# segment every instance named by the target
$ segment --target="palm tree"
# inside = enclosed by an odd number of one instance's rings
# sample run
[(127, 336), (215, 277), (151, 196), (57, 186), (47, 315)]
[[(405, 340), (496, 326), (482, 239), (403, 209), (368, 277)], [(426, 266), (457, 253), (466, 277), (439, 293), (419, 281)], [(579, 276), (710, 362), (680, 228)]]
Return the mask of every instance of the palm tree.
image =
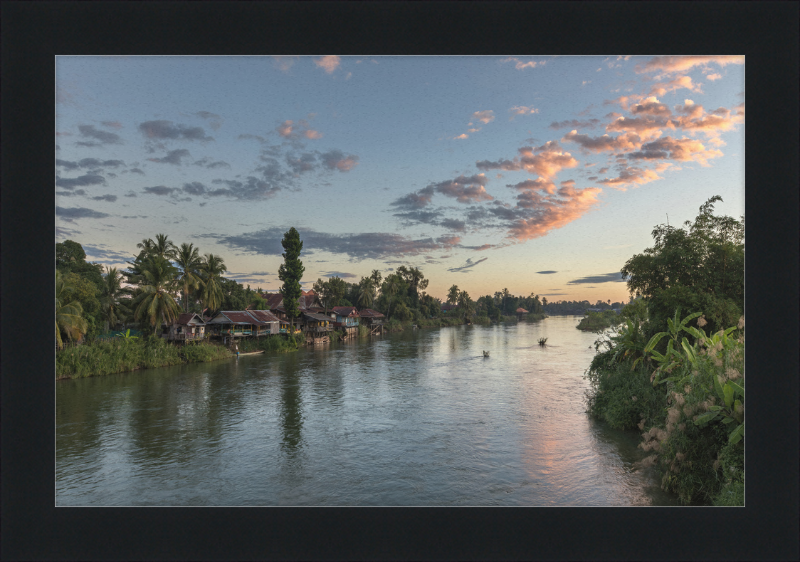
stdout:
[(465, 318), (469, 317), (474, 310), (473, 303), (470, 297), (466, 291), (461, 291), (458, 295), (457, 302), (459, 307), (464, 315)]
[(198, 250), (191, 244), (182, 243), (175, 256), (175, 261), (181, 271), (180, 275), (178, 279), (183, 289), (183, 295), (184, 311), (188, 313), (188, 296), (191, 289), (195, 289), (200, 287), (202, 283), (199, 272), (203, 262)]
[(451, 304), (456, 304), (458, 298), (459, 292), (458, 286), (454, 284), (448, 291), (447, 302)]
[(137, 321), (147, 320), (154, 328), (154, 335), (157, 334), (159, 323), (170, 323), (179, 315), (180, 308), (173, 298), (171, 292), (174, 288), (175, 280), (171, 271), (166, 266), (166, 261), (153, 259), (146, 261), (142, 273), (142, 281), (139, 286), (140, 293), (132, 302), (136, 306), (134, 316)]
[(103, 280), (103, 284), (100, 294), (100, 302), (106, 318), (105, 327), (105, 332), (108, 332), (110, 326), (113, 327), (129, 312), (127, 308), (119, 303), (119, 299), (122, 295), (129, 294), (129, 291), (121, 287), (122, 279), (122, 275), (118, 272), (117, 268), (108, 268), (107, 273)]
[(61, 336), (61, 331), (64, 331), (71, 341), (78, 338), (87, 331), (88, 325), (86, 321), (82, 316), (83, 312), (81, 304), (77, 301), (69, 303), (66, 303), (69, 293), (73, 291), (72, 287), (68, 285), (62, 277), (60, 271), (56, 270), (56, 337), (57, 345), (60, 350), (63, 346), (63, 342)]
[(143, 249), (145, 253), (150, 253), (153, 249), (155, 245), (152, 239), (144, 239), (139, 243), (137, 244), (137, 248)]
[(362, 282), (360, 287), (360, 291), (358, 297), (358, 304), (365, 308), (367, 308), (372, 305), (373, 300), (374, 296), (374, 289), (371, 278), (364, 278)]
[(391, 306), (392, 297), (397, 293), (400, 287), (398, 275), (393, 274), (388, 276), (387, 276), (382, 286), (382, 294), (387, 296), (389, 303), (387, 307), (387, 318), (389, 315), (389, 310)]
[(210, 311), (217, 310), (221, 305), (224, 297), (220, 281), (220, 275), (226, 271), (226, 267), (223, 260), (219, 257), (212, 254), (205, 254), (201, 267), (202, 281), (202, 286), (201, 299), (204, 305)]
[(164, 234), (157, 234), (151, 251), (154, 255), (158, 255), (162, 258), (171, 260), (174, 259), (177, 252), (177, 249), (173, 243), (168, 239), (168, 235)]

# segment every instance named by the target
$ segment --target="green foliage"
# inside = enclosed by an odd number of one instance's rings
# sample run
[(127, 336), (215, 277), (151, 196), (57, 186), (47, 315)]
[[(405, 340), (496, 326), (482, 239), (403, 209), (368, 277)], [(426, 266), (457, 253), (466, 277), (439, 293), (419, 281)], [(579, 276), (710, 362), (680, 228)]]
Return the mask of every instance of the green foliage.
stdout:
[(591, 331), (596, 332), (604, 330), (621, 323), (622, 318), (617, 313), (612, 310), (608, 311), (600, 312), (590, 312), (581, 320), (577, 326), (577, 329), (584, 331)]
[(594, 417), (605, 421), (612, 427), (619, 429), (635, 429), (644, 419), (646, 423), (653, 424), (663, 416), (664, 392), (650, 385), (648, 372), (640, 367), (633, 370), (626, 364), (614, 363), (599, 370), (591, 370), (586, 373), (592, 385), (587, 397), (588, 412)]
[(209, 309), (209, 312), (220, 310), (224, 302), (225, 294), (223, 288), (223, 279), (221, 276), (226, 270), (226, 266), (222, 258), (213, 254), (205, 254), (200, 267), (200, 272), (202, 284), (200, 296), (204, 306)]
[(257, 351), (274, 352), (279, 352), (296, 351), (304, 342), (305, 338), (303, 334), (289, 335), (291, 334), (274, 334), (268, 336), (251, 339), (243, 339), (239, 344), (239, 349), (241, 353)]
[(117, 373), (145, 368), (159, 367), (189, 362), (209, 361), (230, 357), (230, 353), (224, 347), (203, 342), (189, 344), (184, 347), (171, 344), (160, 338), (149, 337), (140, 339), (130, 337), (67, 348), (56, 353), (56, 378), (79, 378)]
[(55, 291), (55, 324), (56, 344), (59, 349), (63, 347), (62, 331), (70, 341), (79, 339), (88, 329), (88, 325), (83, 316), (83, 308), (79, 301), (69, 301), (74, 289), (61, 273), (58, 269), (56, 270)]
[(298, 300), (302, 293), (300, 282), (305, 269), (299, 257), (303, 247), (298, 231), (292, 226), (284, 235), (281, 244), (285, 251), (282, 255), (284, 262), (279, 269), (279, 278), (283, 283), (279, 291), (283, 296), (283, 303), (287, 316), (292, 320), (299, 316)]
[(139, 293), (132, 302), (134, 309), (134, 317), (137, 321), (146, 322), (152, 327), (155, 335), (162, 323), (170, 323), (180, 314), (180, 308), (173, 298), (172, 293), (175, 289), (175, 268), (170, 268), (167, 261), (159, 257), (147, 258), (142, 264), (141, 271), (141, 281), (138, 288)]
[(630, 291), (647, 299), (652, 323), (659, 327), (678, 309), (702, 311), (710, 325), (709, 330), (715, 332), (734, 323), (744, 309), (744, 220), (738, 221), (731, 217), (712, 215), (714, 203), (723, 199), (716, 195), (702, 205), (694, 223), (687, 221), (684, 229), (659, 224), (653, 231), (654, 246), (628, 260), (621, 271)]

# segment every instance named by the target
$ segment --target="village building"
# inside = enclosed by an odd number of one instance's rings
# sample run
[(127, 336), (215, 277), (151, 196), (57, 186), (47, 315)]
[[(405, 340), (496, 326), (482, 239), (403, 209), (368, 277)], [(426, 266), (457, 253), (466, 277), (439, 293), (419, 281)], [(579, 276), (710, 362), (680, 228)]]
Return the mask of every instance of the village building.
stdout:
[(525, 309), (521, 307), (519, 307), (516, 311), (517, 319), (520, 320), (522, 319), (523, 315), (527, 314), (530, 312)]
[(197, 313), (181, 313), (171, 324), (163, 323), (161, 337), (171, 341), (191, 341), (202, 340), (205, 336), (205, 329), (206, 323)]
[(366, 326), (370, 329), (370, 335), (383, 334), (383, 328), (385, 316), (381, 313), (372, 309), (366, 308), (359, 311), (360, 319), (360, 323)]
[(332, 308), (329, 315), (335, 320), (334, 327), (338, 330), (343, 332), (345, 339), (357, 335), (360, 315), (356, 308), (351, 306), (338, 306)]
[(323, 314), (308, 312), (303, 312), (301, 315), (302, 321), (301, 328), (306, 338), (306, 343), (313, 344), (326, 343), (330, 341), (330, 333), (333, 329), (333, 322), (331, 318)]
[(256, 335), (258, 336), (270, 334), (277, 334), (280, 330), (280, 320), (273, 314), (269, 311), (263, 310), (245, 310), (248, 314), (261, 323), (256, 325), (257, 331)]

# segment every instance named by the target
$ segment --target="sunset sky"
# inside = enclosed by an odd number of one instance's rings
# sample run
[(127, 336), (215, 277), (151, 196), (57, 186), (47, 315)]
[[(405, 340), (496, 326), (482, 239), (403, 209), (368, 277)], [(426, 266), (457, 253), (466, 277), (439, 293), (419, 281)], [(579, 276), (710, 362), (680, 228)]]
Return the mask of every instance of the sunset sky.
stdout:
[(282, 234), (294, 225), (304, 241), (305, 289), (320, 277), (337, 275), (352, 283), (378, 268), (385, 275), (402, 264), (419, 267), (430, 281), (427, 292), (442, 299), (454, 283), (474, 298), (507, 288), (515, 295), (537, 294), (551, 300), (628, 300), (619, 272), (626, 260), (652, 244), (651, 231), (659, 223), (678, 225), (695, 217), (699, 206), (715, 194), (723, 196), (716, 212), (736, 217), (744, 215), (744, 57), (724, 56), (396, 56), (317, 56), (309, 57), (119, 57), (58, 56), (56, 60), (56, 241), (71, 239), (83, 244), (88, 260), (122, 268), (135, 255), (137, 242), (160, 233), (223, 257), (230, 277), (254, 288), (278, 290)]

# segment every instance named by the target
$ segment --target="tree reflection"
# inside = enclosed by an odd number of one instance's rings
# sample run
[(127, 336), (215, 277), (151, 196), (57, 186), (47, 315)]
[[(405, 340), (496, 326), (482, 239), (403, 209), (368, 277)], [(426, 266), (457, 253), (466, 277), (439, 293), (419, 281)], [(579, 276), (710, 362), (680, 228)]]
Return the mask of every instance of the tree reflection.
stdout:
[(302, 443), (302, 436), (301, 432), (303, 423), (300, 384), (296, 362), (296, 357), (294, 361), (287, 361), (285, 366), (287, 367), (281, 377), (281, 395), (280, 420), (283, 436), (281, 448), (291, 459), (295, 456)]

